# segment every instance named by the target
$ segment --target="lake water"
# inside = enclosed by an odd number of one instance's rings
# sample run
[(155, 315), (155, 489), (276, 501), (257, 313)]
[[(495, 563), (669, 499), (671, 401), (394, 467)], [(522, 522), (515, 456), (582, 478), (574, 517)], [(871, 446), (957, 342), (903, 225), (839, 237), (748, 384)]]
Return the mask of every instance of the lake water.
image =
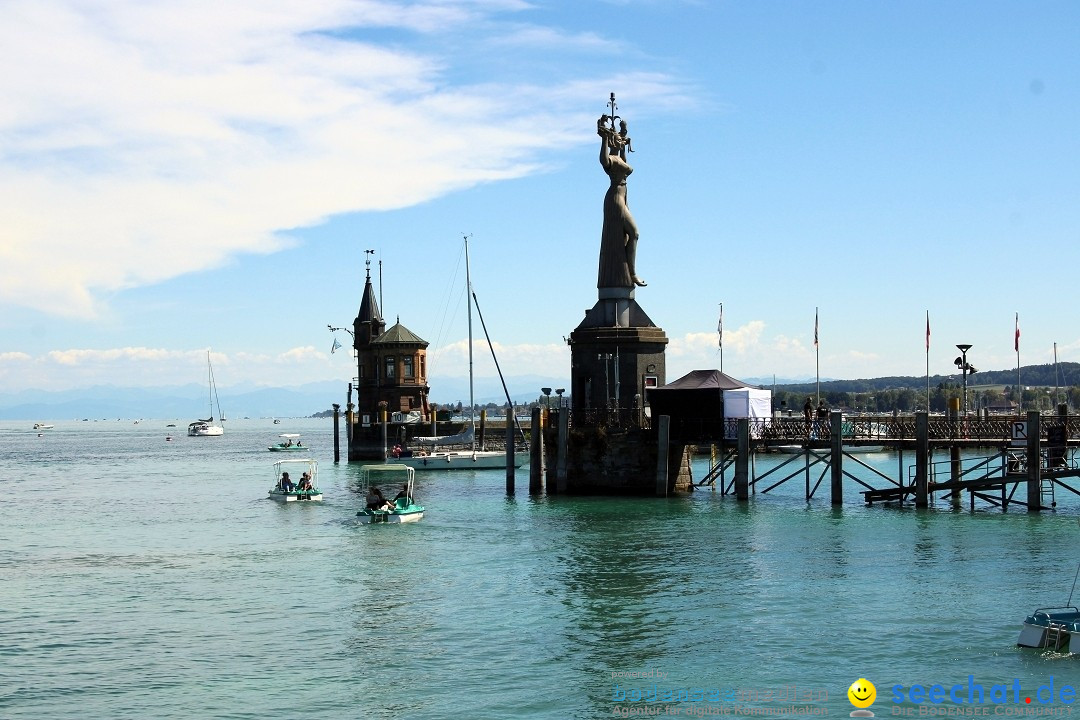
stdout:
[[(772, 717), (851, 713), (846, 689), (860, 677), (877, 685), (876, 716), (965, 708), (990, 714), (1072, 710), (1061, 688), (1080, 685), (1080, 658), (1015, 648), (1021, 622), (1036, 606), (1065, 603), (1077, 569), (1080, 505), (1060, 492), (1058, 511), (1032, 516), (1022, 510), (964, 509), (863, 506), (855, 483), (845, 481), (845, 505), (829, 507), (828, 484), (807, 504), (800, 479), (743, 504), (708, 490), (673, 499), (529, 497), (527, 467), (519, 470), (517, 496), (505, 496), (505, 471), (418, 474), (416, 496), (429, 510), (416, 525), (357, 525), (359, 466), (333, 463), (330, 420), (229, 421), (221, 438), (190, 438), (161, 421), (57, 422), (39, 437), (29, 423), (0, 423), (5, 463), (0, 528), (0, 718), (550, 718), (767, 713)], [(279, 505), (266, 499), (277, 455), (265, 451), (280, 432), (301, 432), (319, 463), (324, 503)], [(914, 685), (970, 686), (1008, 685), (1010, 702), (998, 705), (912, 704), (906, 693)], [(864, 456), (895, 476), (896, 455)], [(1053, 703), (1039, 703), (1038, 687), (1053, 684)], [(906, 701), (893, 703), (897, 684)]]

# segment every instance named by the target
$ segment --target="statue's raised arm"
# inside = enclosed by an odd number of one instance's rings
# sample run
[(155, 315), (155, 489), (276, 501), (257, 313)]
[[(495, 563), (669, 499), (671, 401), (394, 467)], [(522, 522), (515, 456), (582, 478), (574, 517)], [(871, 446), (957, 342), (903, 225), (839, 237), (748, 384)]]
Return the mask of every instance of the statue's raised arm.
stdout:
[(601, 139), (600, 162), (610, 180), (609, 188), (605, 196), (603, 224), (599, 263), (598, 288), (630, 288), (647, 285), (636, 273), (635, 263), (638, 238), (638, 230), (627, 205), (626, 192), (626, 180), (633, 170), (626, 160), (626, 154), (631, 145), (625, 120), (620, 122), (620, 130), (616, 131), (614, 125), (616, 108), (613, 93), (611, 99), (612, 112), (601, 116), (597, 123), (597, 132)]

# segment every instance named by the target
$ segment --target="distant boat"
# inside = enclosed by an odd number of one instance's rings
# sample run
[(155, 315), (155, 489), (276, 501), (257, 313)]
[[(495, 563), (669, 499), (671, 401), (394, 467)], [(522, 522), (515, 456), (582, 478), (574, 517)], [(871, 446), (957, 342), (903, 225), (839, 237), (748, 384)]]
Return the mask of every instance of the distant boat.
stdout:
[(33, 427), (36, 430), (52, 429), (55, 427), (53, 424), (39, 423), (35, 423)]
[(268, 451), (283, 452), (301, 452), (309, 449), (302, 444), (299, 433), (285, 433), (278, 436), (286, 440), (268, 447)]
[(221, 436), (224, 434), (224, 428), (219, 424), (215, 424), (213, 412), (216, 402), (218, 416), (223, 422), (224, 418), (221, 416), (220, 405), (217, 401), (217, 394), (210, 361), (210, 354), (208, 350), (207, 354), (208, 366), (208, 375), (210, 398), (210, 411), (211, 415), (209, 419), (195, 421), (189, 424), (188, 429), (188, 435), (200, 437)]

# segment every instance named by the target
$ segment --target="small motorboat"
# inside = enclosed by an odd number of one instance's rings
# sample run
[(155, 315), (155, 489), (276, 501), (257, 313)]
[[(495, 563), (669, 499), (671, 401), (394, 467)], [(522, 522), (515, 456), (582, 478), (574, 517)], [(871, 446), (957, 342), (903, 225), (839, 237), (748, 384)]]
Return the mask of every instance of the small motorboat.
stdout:
[(268, 446), (268, 451), (285, 452), (305, 451), (310, 449), (303, 445), (300, 439), (300, 434), (292, 433), (286, 433), (278, 436), (283, 440), (275, 445)]
[(53, 424), (41, 423), (35, 423), (32, 429), (39, 430), (52, 429), (55, 427)]
[(363, 524), (418, 522), (423, 516), (425, 508), (417, 504), (413, 496), (415, 471), (407, 465), (393, 464), (385, 465), (366, 465), (361, 468), (360, 491), (366, 498), (372, 491), (379, 493), (377, 483), (390, 488), (399, 486), (403, 489), (394, 500), (384, 500), (383, 507), (372, 507), (371, 503), (357, 514), (358, 521)]
[[(278, 502), (321, 501), (323, 496), (318, 484), (317, 476), (318, 472), (318, 461), (306, 457), (305, 459), (291, 459), (278, 461), (273, 464), (275, 481), (275, 485), (268, 492), (269, 498)], [(297, 473), (302, 473), (299, 478), (292, 477)]]
[[(1054, 607), (1038, 608), (1025, 619), (1017, 644), (1019, 647), (1046, 649), (1058, 652), (1070, 652), (1070, 639), (1073, 634), (1080, 634), (1080, 610), (1071, 603), (1077, 580), (1080, 575), (1080, 564), (1078, 564), (1072, 589), (1065, 605)], [(1080, 651), (1080, 640), (1075, 650)]]
[[(1045, 649), (1061, 652), (1069, 652), (1071, 635), (1080, 633), (1080, 609), (1074, 606), (1065, 606), (1054, 608), (1039, 608), (1026, 618), (1017, 643), (1020, 647)], [(1080, 640), (1076, 648), (1080, 650)]]

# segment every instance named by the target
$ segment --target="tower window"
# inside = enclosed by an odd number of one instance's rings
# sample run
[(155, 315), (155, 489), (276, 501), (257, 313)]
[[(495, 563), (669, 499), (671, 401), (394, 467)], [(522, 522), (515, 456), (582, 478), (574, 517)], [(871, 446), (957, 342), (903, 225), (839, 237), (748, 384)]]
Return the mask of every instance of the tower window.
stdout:
[(413, 357), (408, 356), (403, 358), (402, 362), (403, 366), (403, 378), (410, 379), (414, 378)]
[(385, 358), (385, 378), (389, 380), (395, 378), (395, 359), (392, 355)]

